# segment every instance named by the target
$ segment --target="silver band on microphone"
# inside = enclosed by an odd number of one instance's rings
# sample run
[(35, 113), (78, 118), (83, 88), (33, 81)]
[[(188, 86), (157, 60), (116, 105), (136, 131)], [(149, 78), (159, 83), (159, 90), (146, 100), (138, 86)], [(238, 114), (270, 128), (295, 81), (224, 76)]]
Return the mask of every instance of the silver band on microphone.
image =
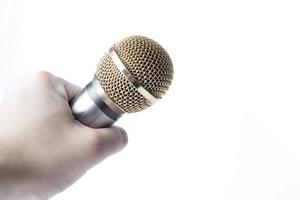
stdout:
[(125, 76), (125, 77), (137, 90), (140, 94), (152, 104), (156, 103), (159, 100), (155, 97), (143, 87), (140, 83), (126, 68), (115, 51), (113, 47), (109, 49), (109, 54), (113, 62), (121, 73)]
[(112, 125), (112, 124), (125, 112), (121, 109), (114, 103), (112, 101), (103, 90), (102, 88), (96, 79), (94, 79), (84, 88), (71, 100), (70, 105), (72, 111), (75, 118), (82, 123), (90, 127), (95, 128), (107, 127)]

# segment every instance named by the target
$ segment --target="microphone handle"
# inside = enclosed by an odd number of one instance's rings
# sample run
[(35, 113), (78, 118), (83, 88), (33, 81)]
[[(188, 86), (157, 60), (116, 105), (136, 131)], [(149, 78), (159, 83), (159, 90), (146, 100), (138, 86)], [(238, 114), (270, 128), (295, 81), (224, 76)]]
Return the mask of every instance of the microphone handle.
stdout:
[(102, 128), (110, 126), (122, 115), (113, 111), (108, 105), (107, 100), (107, 96), (100, 85), (96, 79), (94, 79), (81, 90), (70, 102), (70, 106), (75, 119), (83, 124), (92, 128)]

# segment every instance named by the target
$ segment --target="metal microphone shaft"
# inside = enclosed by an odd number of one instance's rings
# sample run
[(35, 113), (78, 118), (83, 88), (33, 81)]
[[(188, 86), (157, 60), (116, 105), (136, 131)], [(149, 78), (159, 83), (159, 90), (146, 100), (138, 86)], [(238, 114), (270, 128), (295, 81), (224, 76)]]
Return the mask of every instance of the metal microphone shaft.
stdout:
[(121, 115), (121, 111), (113, 111), (111, 102), (109, 102), (108, 98), (97, 81), (96, 78), (86, 86), (72, 99), (70, 103), (71, 109), (75, 118), (82, 123), (90, 127), (95, 128), (99, 128), (108, 127), (112, 125)]

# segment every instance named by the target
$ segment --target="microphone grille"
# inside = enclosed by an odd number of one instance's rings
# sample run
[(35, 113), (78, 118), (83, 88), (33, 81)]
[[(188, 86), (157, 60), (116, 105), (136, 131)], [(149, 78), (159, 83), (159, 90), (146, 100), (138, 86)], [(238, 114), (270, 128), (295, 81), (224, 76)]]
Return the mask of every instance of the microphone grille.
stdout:
[(126, 67), (129, 72), (136, 78), (137, 78), (144, 88), (153, 95), (158, 98), (160, 98), (164, 95), (168, 88), (171, 83), (173, 76), (173, 71), (172, 62), (167, 52), (163, 48), (163, 47), (153, 40), (146, 37), (140, 36), (132, 36), (134, 37), (129, 37), (115, 44), (114, 47), (116, 52)]
[[(114, 45), (114, 50), (126, 68), (133, 77), (137, 79), (144, 88), (157, 99), (161, 98), (169, 88), (173, 77), (173, 67), (172, 62), (167, 52), (157, 43), (151, 39), (143, 36), (133, 36), (124, 39)], [(129, 113), (133, 112), (137, 112), (145, 109), (151, 105), (151, 103), (139, 93), (135, 87), (131, 84), (120, 70), (116, 66), (109, 54), (105, 54), (98, 64), (97, 68), (96, 77), (106, 93), (120, 108)]]

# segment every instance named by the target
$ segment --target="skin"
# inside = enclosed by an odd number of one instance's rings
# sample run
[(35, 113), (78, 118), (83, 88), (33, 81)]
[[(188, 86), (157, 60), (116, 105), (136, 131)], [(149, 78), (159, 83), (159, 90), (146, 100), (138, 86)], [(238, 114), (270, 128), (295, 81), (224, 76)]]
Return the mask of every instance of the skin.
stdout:
[(33, 75), (17, 83), (7, 96), (0, 108), (0, 196), (2, 200), (35, 199), (48, 199), (56, 194), (61, 192), (78, 180), (86, 171), (107, 157), (121, 150), (127, 143), (127, 134), (123, 129), (115, 126), (109, 128), (93, 129), (83, 125), (75, 120), (72, 114), (68, 103), (75, 94), (78, 93), (80, 88), (58, 77), (56, 77), (47, 72), (38, 72)]

